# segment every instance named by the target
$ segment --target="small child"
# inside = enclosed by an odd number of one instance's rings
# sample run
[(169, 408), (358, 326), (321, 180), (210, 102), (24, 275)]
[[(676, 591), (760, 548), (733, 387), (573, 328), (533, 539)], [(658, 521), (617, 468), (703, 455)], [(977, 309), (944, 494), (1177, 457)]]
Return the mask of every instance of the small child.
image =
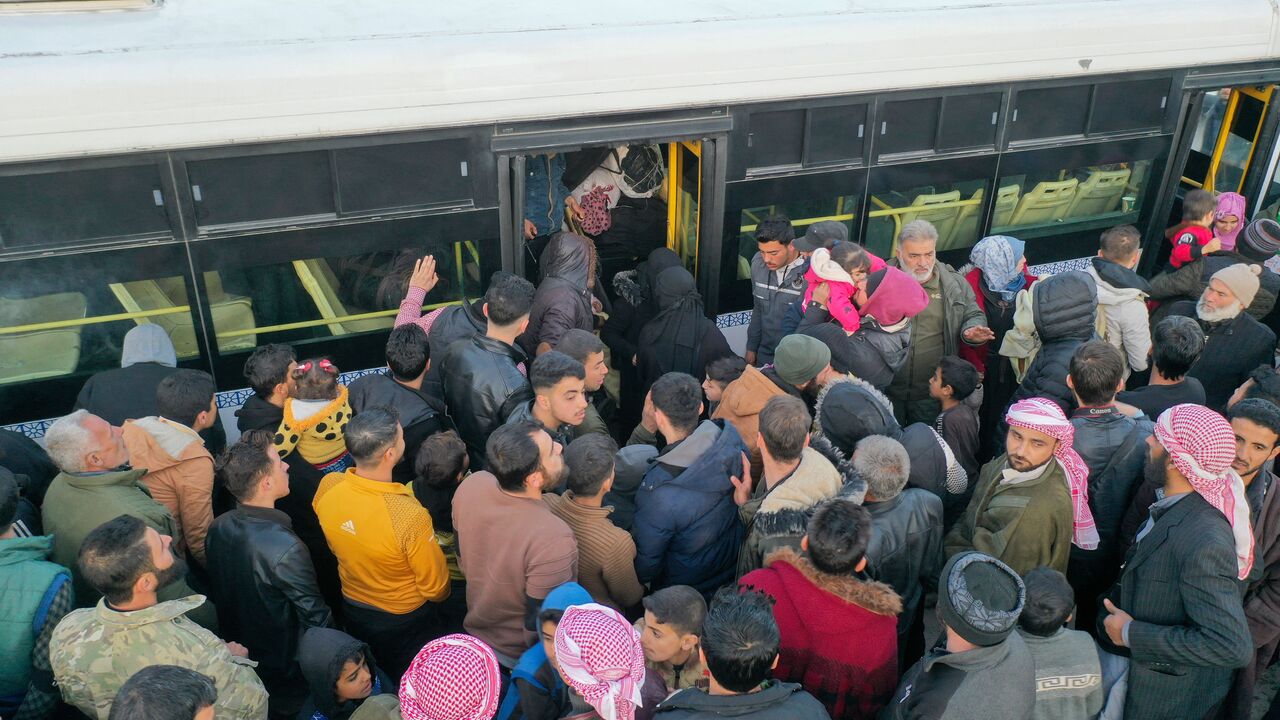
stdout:
[(935, 422), (935, 428), (950, 448), (970, 479), (970, 487), (979, 467), (976, 457), (979, 445), (979, 421), (974, 409), (964, 402), (978, 387), (979, 381), (977, 370), (971, 363), (956, 356), (944, 356), (939, 361), (934, 373), (929, 382), (929, 395), (940, 402), (942, 410)]
[(1214, 237), (1211, 229), (1214, 224), (1217, 203), (1212, 192), (1196, 189), (1187, 193), (1183, 201), (1183, 211), (1182, 222), (1166, 230), (1165, 235), (1174, 246), (1169, 261), (1171, 266), (1175, 269), (1221, 248), (1221, 241)]
[(348, 399), (348, 389), (338, 382), (338, 368), (327, 359), (309, 359), (301, 363), (292, 371), (295, 387), (292, 396), (285, 402), (283, 418), (273, 442), (283, 458), (296, 449), (304, 459), (322, 473), (344, 472), (355, 464), (346, 449), (343, 434), (352, 414)]
[(702, 386), (707, 399), (707, 413), (708, 417), (713, 414), (721, 399), (724, 390), (727, 385), (740, 377), (745, 370), (746, 362), (740, 357), (734, 356), (715, 359), (706, 365), (705, 376)]
[[(589, 593), (578, 583), (570, 582), (561, 585), (550, 592), (544, 600), (537, 618), (540, 640), (522, 654), (511, 674), (511, 685), (496, 716), (496, 720), (541, 720), (545, 718), (561, 718), (574, 711), (573, 694), (555, 667), (555, 632), (566, 608), (575, 605), (585, 605), (593, 602)], [(588, 709), (580, 696), (577, 700), (581, 710)]]
[(817, 287), (826, 285), (830, 292), (825, 304), (827, 311), (837, 320), (848, 334), (852, 335), (860, 329), (861, 323), (857, 300), (860, 293), (860, 285), (864, 283), (872, 267), (872, 257), (859, 245), (849, 242), (837, 243), (831, 250), (819, 248), (814, 251), (810, 259), (810, 266), (804, 275), (807, 285), (803, 306), (807, 308), (813, 299)]
[(1075, 601), (1073, 591), (1063, 573), (1048, 567), (1038, 567), (1028, 572), (1024, 578), (1026, 602), (1018, 621), (1018, 631), (1024, 640), (1034, 661), (1037, 693), (1032, 718), (1036, 720), (1086, 720), (1097, 717), (1102, 709), (1105, 700), (1098, 649), (1088, 633), (1064, 627), (1072, 618)]
[(465, 578), (457, 565), (457, 539), (452, 517), (452, 503), (455, 492), (469, 471), (469, 458), (465, 444), (453, 429), (429, 436), (421, 445), (414, 461), (415, 480), (409, 485), (415, 497), (431, 516), (437, 542), (444, 553), (449, 573), (451, 590), (449, 597), (438, 608), (441, 621), (449, 632), (460, 632), (466, 612)]

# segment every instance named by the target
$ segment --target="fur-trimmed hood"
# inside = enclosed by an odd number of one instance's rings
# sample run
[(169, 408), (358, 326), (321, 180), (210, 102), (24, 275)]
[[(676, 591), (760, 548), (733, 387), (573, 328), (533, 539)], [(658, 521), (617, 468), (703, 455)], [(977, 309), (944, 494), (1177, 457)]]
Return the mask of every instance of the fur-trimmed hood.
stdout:
[(852, 374), (847, 374), (830, 380), (819, 393), (814, 414), (813, 438), (825, 438), (845, 456), (851, 456), (856, 443), (863, 438), (872, 435), (884, 435), (896, 439), (901, 435), (901, 429), (894, 416), (892, 404), (888, 398), (871, 384)]
[(613, 286), (615, 293), (634, 307), (638, 307), (646, 303), (647, 299), (645, 291), (641, 286), (638, 269), (619, 271), (614, 275)]
[(842, 484), (839, 496), (853, 501), (861, 505), (864, 501), (867, 489), (867, 484), (853, 466), (851, 459), (847, 457), (826, 438), (819, 435), (813, 434), (810, 441), (810, 448), (825, 457), (837, 470), (841, 476)]
[[(792, 548), (784, 547), (769, 554), (765, 560), (764, 567), (780, 571), (775, 565), (784, 563), (815, 587), (848, 603), (856, 605), (878, 615), (887, 616), (896, 616), (902, 612), (902, 600), (889, 585), (877, 581), (861, 580), (852, 576), (830, 575), (817, 570), (807, 558)], [(792, 600), (797, 599), (793, 593)]]
[(818, 504), (839, 494), (843, 485), (841, 474), (828, 459), (812, 448), (804, 448), (798, 467), (784, 482), (770, 490), (763, 498), (755, 516), (753, 531), (764, 537), (803, 536), (810, 516)]

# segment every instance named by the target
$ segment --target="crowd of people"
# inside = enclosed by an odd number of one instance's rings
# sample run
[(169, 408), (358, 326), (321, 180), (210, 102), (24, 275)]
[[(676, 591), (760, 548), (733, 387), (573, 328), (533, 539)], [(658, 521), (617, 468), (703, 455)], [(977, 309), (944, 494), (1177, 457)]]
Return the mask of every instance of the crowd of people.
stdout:
[(1257, 681), (1280, 649), (1280, 503), (1272, 464), (1280, 454), (1280, 377), (1274, 368), (1280, 279), (1266, 263), (1280, 251), (1280, 224), (1266, 218), (1246, 224), (1241, 201), (1196, 190), (1185, 198), (1185, 222), (1170, 230), (1171, 266), (1149, 281), (1135, 273), (1143, 238), (1131, 225), (1107, 229), (1087, 267), (1038, 278), (1028, 273), (1022, 240), (984, 237), (959, 271), (937, 260), (937, 231), (923, 219), (903, 226), (890, 259), (873, 256), (838, 223), (815, 222), (802, 235), (781, 215), (760, 221), (750, 275), (755, 302), (741, 358), (705, 313), (692, 276), (665, 247), (604, 285), (591, 237), (562, 231), (542, 250), (539, 284), (499, 271), (481, 299), (422, 313), (437, 280), (433, 257), (418, 261), (386, 348), (387, 369), (344, 384), (333, 360), (274, 343), (256, 348), (243, 368), (253, 394), (236, 413), (238, 438), (227, 445), (210, 374), (178, 367), (172, 344), (158, 325), (140, 324), (126, 336), (121, 367), (90, 378), (74, 410), (52, 423), (40, 444), (10, 431), (0, 436), (0, 718), (379, 720), (786, 718), (978, 719), (1251, 718)]

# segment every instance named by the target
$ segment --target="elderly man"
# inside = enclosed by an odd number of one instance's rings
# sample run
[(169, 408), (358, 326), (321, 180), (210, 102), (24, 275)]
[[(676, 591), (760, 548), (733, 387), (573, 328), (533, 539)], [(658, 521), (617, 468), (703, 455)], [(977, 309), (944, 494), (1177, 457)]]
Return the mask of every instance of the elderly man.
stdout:
[(1207, 335), (1203, 353), (1187, 374), (1203, 384), (1208, 407), (1223, 410), (1234, 390), (1248, 378), (1251, 371), (1260, 364), (1272, 364), (1276, 340), (1276, 334), (1244, 311), (1253, 301), (1259, 289), (1260, 266), (1240, 264), (1230, 265), (1214, 273), (1207, 287), (1197, 302), (1183, 301), (1176, 303), (1170, 313), (1196, 318)]
[(1161, 499), (1151, 506), (1150, 515), (1128, 555), (1120, 578), (1103, 600), (1107, 613), (1099, 613), (1098, 629), (1105, 677), (1117, 677), (1127, 670), (1123, 716), (1128, 720), (1205, 717), (1222, 701), (1231, 685), (1233, 669), (1245, 666), (1253, 657), (1253, 647), (1242, 603), (1240, 581), (1248, 576), (1254, 558), (1245, 485), (1232, 466), (1236, 457), (1234, 431), (1224, 418), (1203, 406), (1181, 404), (1162, 413), (1148, 441), (1147, 478), (1163, 482)]
[(938, 235), (934, 226), (926, 220), (916, 220), (905, 225), (899, 233), (895, 256), (889, 263), (912, 276), (925, 290), (928, 296), (928, 304), (923, 311), (914, 317), (906, 361), (895, 375), (887, 393), (893, 401), (897, 418), (902, 425), (918, 422), (933, 423), (940, 411), (939, 402), (929, 396), (929, 381), (942, 355), (956, 355), (960, 341), (977, 347), (995, 338), (993, 331), (986, 326), (986, 315), (978, 305), (972, 288), (963, 277), (947, 264), (938, 262), (936, 254)]
[(1015, 403), (1007, 413), (1006, 453), (986, 464), (980, 471), (978, 487), (963, 517), (952, 529), (945, 539), (945, 552), (950, 557), (967, 550), (978, 550), (1005, 562), (1021, 575), (1042, 565), (1066, 572), (1072, 543), (1086, 549), (1096, 549), (1099, 539), (1087, 502), (1088, 468), (1072, 446), (1074, 428), (1055, 403), (1043, 398), (1031, 398)]

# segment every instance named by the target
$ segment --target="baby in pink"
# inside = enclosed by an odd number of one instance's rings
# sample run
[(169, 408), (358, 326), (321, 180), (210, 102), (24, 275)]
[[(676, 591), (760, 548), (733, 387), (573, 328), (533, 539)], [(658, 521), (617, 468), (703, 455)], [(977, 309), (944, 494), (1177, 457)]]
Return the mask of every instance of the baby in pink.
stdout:
[(857, 299), (860, 287), (873, 267), (874, 257), (859, 245), (849, 242), (837, 243), (831, 250), (819, 248), (812, 253), (809, 267), (804, 276), (808, 284), (804, 299), (804, 307), (808, 307), (817, 286), (824, 285), (829, 287), (830, 293), (826, 303), (827, 310), (841, 325), (850, 336), (859, 330), (861, 323)]

